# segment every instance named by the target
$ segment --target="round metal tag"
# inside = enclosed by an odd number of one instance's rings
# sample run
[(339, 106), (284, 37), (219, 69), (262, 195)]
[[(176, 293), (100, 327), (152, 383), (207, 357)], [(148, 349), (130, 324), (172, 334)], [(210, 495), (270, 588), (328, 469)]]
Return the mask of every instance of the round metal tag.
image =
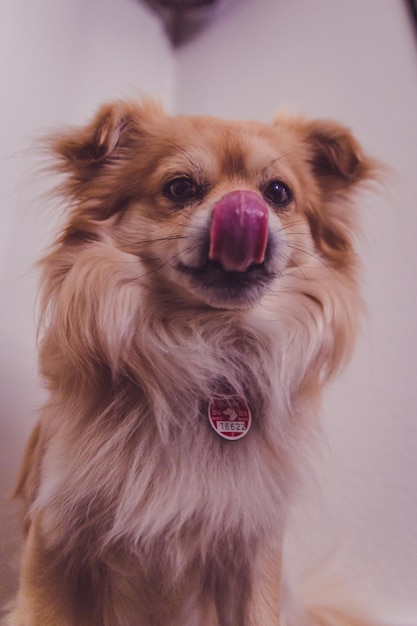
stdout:
[(252, 419), (249, 407), (245, 399), (239, 396), (229, 396), (231, 397), (220, 399), (211, 399), (208, 408), (208, 416), (211, 425), (218, 435), (229, 440), (236, 440), (240, 439), (246, 435), (251, 427)]

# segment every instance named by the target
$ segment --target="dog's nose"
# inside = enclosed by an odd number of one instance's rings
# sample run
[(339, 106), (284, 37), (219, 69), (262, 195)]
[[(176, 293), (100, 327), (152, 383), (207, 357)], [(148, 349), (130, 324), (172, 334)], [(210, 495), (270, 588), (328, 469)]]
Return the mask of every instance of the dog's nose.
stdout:
[(244, 272), (252, 265), (261, 264), (264, 260), (268, 237), (268, 209), (264, 201), (257, 193), (247, 190), (235, 190), (223, 196), (214, 206), (210, 237), (209, 260), (219, 262), (225, 271)]

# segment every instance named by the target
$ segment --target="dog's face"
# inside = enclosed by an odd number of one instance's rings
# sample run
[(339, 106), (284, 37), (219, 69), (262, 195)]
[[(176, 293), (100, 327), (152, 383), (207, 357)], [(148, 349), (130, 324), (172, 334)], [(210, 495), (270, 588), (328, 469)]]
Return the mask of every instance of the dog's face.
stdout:
[(170, 117), (154, 104), (134, 105), (125, 103), (103, 108), (91, 125), (75, 134), (61, 136), (54, 144), (55, 151), (63, 158), (61, 168), (71, 175), (65, 190), (75, 197), (78, 208), (73, 212), (66, 233), (67, 240), (82, 245), (90, 239), (110, 238), (117, 248), (138, 256), (156, 285), (174, 295), (193, 302), (221, 308), (245, 308), (258, 302), (266, 292), (272, 290), (288, 268), (300, 268), (314, 258), (347, 274), (353, 262), (351, 242), (351, 210), (348, 201), (355, 184), (369, 176), (370, 166), (350, 133), (336, 124), (283, 117), (268, 125), (252, 122), (231, 122), (205, 117)]

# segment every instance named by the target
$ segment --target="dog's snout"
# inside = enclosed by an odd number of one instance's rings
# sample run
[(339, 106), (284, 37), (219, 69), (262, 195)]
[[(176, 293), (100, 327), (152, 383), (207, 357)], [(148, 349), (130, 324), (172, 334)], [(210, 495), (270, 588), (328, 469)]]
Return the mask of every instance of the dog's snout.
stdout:
[(257, 193), (247, 190), (235, 190), (224, 195), (214, 206), (210, 235), (209, 260), (219, 262), (225, 271), (234, 272), (244, 272), (251, 266), (263, 263), (268, 240), (268, 209), (264, 201)]

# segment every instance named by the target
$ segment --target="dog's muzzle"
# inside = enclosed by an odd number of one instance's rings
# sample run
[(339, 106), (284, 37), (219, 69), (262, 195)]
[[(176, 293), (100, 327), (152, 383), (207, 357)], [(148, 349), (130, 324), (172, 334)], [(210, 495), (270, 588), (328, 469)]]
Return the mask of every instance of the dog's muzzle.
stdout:
[(225, 272), (246, 272), (251, 266), (263, 264), (268, 240), (268, 208), (260, 196), (254, 192), (247, 190), (235, 190), (223, 196), (214, 206), (210, 235), (209, 261), (218, 261)]

